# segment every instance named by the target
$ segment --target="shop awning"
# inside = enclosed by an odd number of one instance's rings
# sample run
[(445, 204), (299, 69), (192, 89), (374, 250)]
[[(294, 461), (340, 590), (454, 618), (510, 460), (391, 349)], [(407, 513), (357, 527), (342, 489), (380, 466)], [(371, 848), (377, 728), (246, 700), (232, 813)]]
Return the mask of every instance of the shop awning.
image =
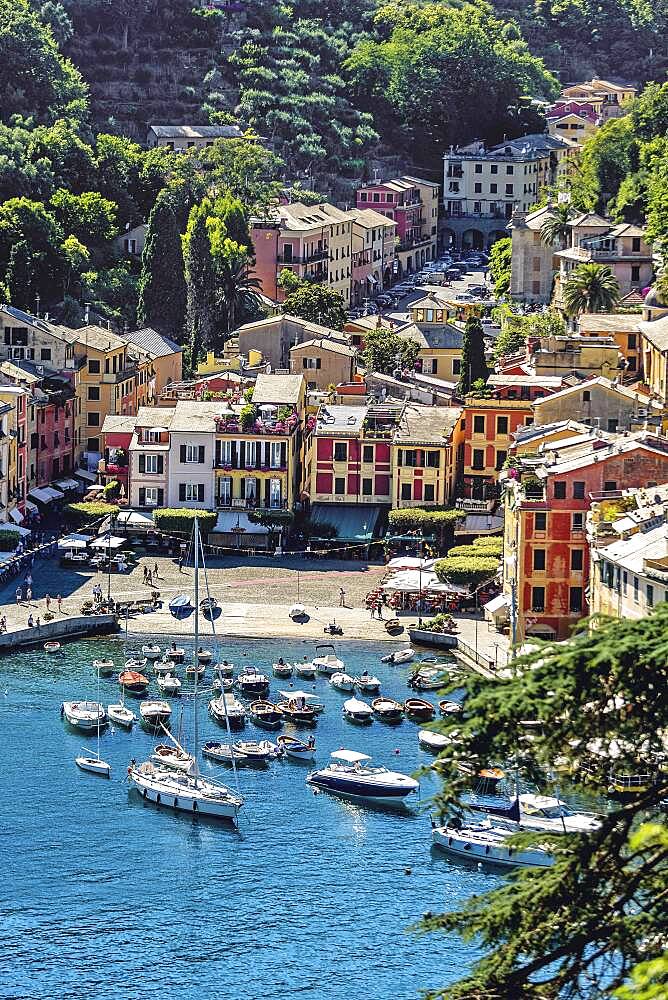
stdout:
[(0, 530), (18, 532), (22, 538), (27, 536), (31, 534), (30, 529), (26, 528), (14, 523), (4, 522), (0, 524)]
[(12, 509), (8, 512), (10, 516), (15, 523), (16, 524), (21, 524), (24, 519), (24, 515), (17, 508)]
[(119, 549), (127, 545), (127, 540), (123, 537), (113, 536), (102, 536), (95, 539), (90, 545), (91, 548), (105, 551)]
[(265, 526), (251, 521), (246, 512), (230, 510), (219, 512), (217, 522), (212, 531), (216, 533), (232, 533), (237, 532), (241, 534), (246, 534), (265, 535), (269, 533), (269, 529)]
[(80, 484), (76, 479), (66, 478), (56, 481), (54, 485), (59, 489), (65, 492), (72, 490), (77, 490), (80, 488)]
[(38, 513), (38, 509), (36, 505), (29, 500), (25, 500), (25, 505), (26, 511), (34, 514)]
[(88, 483), (95, 483), (97, 478), (96, 474), (80, 468), (75, 470), (74, 475)]
[(62, 498), (63, 495), (60, 491), (47, 487), (36, 488), (29, 491), (29, 496), (41, 503), (45, 505), (51, 503), (54, 499)]
[(336, 541), (353, 542), (368, 542), (373, 540), (375, 530), (383, 508), (378, 505), (346, 504), (331, 504), (317, 503), (312, 506), (311, 520), (315, 527), (317, 537), (317, 524), (330, 524), (337, 530)]
[(509, 606), (510, 598), (508, 594), (500, 594), (482, 606), (483, 610), (492, 614), (498, 613)]
[(62, 551), (71, 551), (75, 550), (79, 551), (84, 550), (92, 539), (93, 536), (74, 533), (66, 537), (59, 540), (58, 543), (58, 549)]

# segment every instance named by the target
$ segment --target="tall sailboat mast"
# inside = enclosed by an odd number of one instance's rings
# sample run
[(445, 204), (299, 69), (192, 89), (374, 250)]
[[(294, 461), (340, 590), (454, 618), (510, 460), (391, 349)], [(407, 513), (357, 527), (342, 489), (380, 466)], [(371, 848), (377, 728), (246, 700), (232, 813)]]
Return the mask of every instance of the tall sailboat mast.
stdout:
[(200, 540), (198, 520), (195, 516), (193, 529), (194, 551), (194, 602), (195, 606), (194, 627), (194, 647), (193, 654), (194, 676), (194, 746), (193, 750), (194, 764), (194, 774), (195, 784), (197, 783), (198, 771), (199, 734), (198, 725), (198, 674), (199, 662), (197, 652), (199, 645), (199, 549)]

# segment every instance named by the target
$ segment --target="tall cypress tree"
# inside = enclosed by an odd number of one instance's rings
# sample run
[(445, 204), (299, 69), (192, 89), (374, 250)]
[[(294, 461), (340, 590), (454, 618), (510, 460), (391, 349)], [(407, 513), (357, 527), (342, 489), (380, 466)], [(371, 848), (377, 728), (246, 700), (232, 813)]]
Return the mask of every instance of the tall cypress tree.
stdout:
[(202, 346), (210, 346), (214, 342), (216, 327), (216, 276), (212, 257), (208, 222), (212, 211), (211, 201), (204, 199), (201, 204), (194, 206), (190, 213), (186, 233), (183, 241), (187, 295), (186, 322), (190, 352), (190, 364), (194, 371)]
[(139, 283), (138, 319), (140, 323), (150, 327), (178, 342), (182, 342), (186, 310), (186, 287), (182, 241), (170, 193), (166, 188), (159, 193), (149, 217), (146, 240), (142, 256), (142, 267)]
[(486, 382), (489, 373), (485, 358), (484, 331), (481, 321), (477, 316), (471, 315), (466, 322), (463, 337), (461, 367), (458, 391), (461, 396), (471, 391), (472, 384), (481, 379)]

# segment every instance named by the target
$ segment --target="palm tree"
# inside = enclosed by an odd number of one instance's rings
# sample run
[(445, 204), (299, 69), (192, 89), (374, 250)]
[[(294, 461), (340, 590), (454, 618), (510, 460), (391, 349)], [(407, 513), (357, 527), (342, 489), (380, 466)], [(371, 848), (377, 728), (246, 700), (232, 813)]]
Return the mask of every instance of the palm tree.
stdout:
[(237, 318), (244, 307), (257, 305), (259, 297), (257, 291), (261, 286), (257, 278), (249, 276), (249, 258), (247, 250), (232, 241), (226, 241), (225, 251), (216, 260), (217, 269), (218, 301), (223, 317), (223, 328), (227, 338), (236, 327)]
[(540, 228), (540, 233), (543, 243), (549, 246), (559, 245), (562, 249), (567, 245), (569, 236), (571, 231), (569, 223), (572, 215), (570, 203), (560, 203), (554, 208), (550, 207), (551, 214), (545, 218)]
[(563, 298), (566, 313), (570, 316), (576, 316), (584, 312), (591, 313), (611, 311), (620, 300), (619, 282), (609, 266), (590, 262), (578, 265), (570, 274), (564, 285)]

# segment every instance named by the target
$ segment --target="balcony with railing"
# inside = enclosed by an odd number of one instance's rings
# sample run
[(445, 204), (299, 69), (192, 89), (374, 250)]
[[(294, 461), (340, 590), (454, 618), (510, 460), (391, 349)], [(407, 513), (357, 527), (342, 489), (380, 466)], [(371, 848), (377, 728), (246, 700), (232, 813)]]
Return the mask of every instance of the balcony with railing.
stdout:
[(328, 246), (315, 250), (302, 256), (296, 256), (292, 254), (279, 253), (276, 259), (278, 264), (287, 265), (293, 264), (297, 265), (308, 264), (326, 260), (328, 259)]
[(219, 495), (215, 497), (216, 508), (223, 510), (253, 511), (288, 510), (287, 501), (280, 498), (270, 498), (268, 504), (261, 498), (235, 498), (225, 495)]

